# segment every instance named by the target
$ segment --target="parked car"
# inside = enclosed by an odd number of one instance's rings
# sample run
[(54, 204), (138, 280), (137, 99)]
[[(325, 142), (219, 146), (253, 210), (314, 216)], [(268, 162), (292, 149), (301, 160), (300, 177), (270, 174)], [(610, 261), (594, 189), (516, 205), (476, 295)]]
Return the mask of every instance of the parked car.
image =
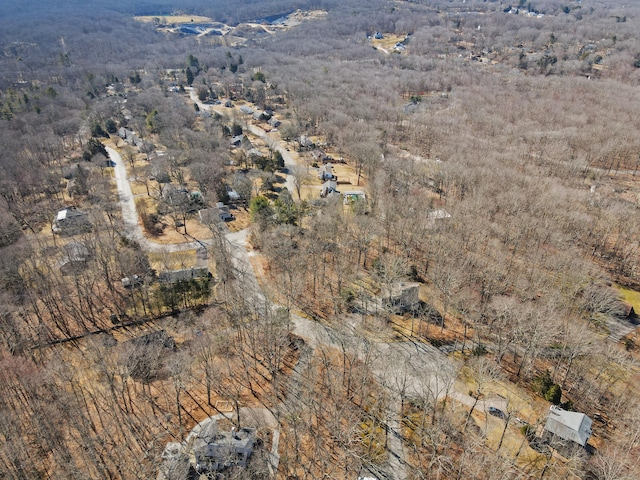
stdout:
[(224, 212), (226, 213), (220, 213), (220, 219), (223, 221), (227, 222), (235, 220), (235, 216), (233, 214)]
[(507, 418), (506, 417), (505, 413), (501, 410), (497, 408), (493, 407), (488, 407), (488, 413), (499, 418), (503, 419)]

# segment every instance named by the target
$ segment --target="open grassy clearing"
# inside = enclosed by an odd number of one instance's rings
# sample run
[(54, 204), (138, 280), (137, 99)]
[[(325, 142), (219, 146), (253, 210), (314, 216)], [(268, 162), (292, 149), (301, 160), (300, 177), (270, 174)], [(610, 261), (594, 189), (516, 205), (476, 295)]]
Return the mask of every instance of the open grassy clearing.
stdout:
[(187, 235), (184, 234), (185, 230), (185, 227), (180, 227), (174, 228), (172, 225), (172, 218), (168, 217), (164, 217), (168, 225), (164, 230), (162, 235), (156, 237), (152, 237), (151, 240), (157, 243), (166, 244), (176, 244), (192, 242), (194, 238), (204, 241), (211, 238), (212, 235), (210, 229), (201, 223), (194, 217), (187, 219), (186, 223), (185, 223)]
[(399, 42), (403, 42), (406, 37), (405, 35), (383, 34), (383, 39), (378, 39), (372, 38), (371, 43), (373, 47), (389, 53), (394, 50), (395, 45)]
[(632, 305), (637, 314), (640, 310), (640, 292), (623, 287), (619, 285), (614, 286), (621, 296), (623, 301)]

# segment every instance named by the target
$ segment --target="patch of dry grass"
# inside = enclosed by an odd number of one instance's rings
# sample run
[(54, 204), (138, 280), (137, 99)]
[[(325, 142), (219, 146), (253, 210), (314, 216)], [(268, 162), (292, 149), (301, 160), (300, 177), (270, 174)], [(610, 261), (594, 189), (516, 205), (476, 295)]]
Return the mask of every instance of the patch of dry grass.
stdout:
[(371, 44), (376, 48), (382, 49), (387, 52), (393, 51), (396, 44), (405, 40), (405, 36), (403, 35), (384, 34), (384, 37), (381, 39), (372, 39)]
[(151, 267), (158, 271), (174, 270), (190, 268), (194, 267), (196, 262), (196, 250), (194, 249), (178, 252), (152, 252), (148, 254)]

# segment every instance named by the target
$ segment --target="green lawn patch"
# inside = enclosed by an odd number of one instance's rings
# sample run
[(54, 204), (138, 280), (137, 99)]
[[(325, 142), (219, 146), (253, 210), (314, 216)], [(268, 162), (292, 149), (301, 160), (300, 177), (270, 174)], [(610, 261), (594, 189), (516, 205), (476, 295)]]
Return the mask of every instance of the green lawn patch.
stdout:
[(634, 310), (638, 312), (640, 308), (640, 292), (633, 290), (617, 285), (615, 285), (616, 290), (619, 292), (623, 301), (633, 306)]

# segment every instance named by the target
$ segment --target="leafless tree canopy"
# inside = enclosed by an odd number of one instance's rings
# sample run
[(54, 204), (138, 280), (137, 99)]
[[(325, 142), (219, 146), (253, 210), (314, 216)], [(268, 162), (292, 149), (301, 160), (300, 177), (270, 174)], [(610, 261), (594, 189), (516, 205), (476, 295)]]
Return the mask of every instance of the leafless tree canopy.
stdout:
[[(577, 478), (638, 479), (638, 354), (635, 329), (640, 290), (640, 122), (640, 6), (619, 0), (502, 2), (473, 0), (369, 0), (168, 1), (54, 2), (27, 0), (2, 2), (0, 12), (0, 478), (152, 478), (158, 475), (166, 442), (181, 442), (202, 419), (217, 414), (236, 429), (252, 421), (260, 441), (246, 470), (226, 469), (224, 478), (359, 478), (393, 472), (399, 478)], [(170, 230), (192, 242), (198, 211), (212, 208), (214, 220), (199, 222), (211, 239), (194, 254), (213, 268), (210, 276), (160, 282), (158, 267), (183, 262), (189, 253), (149, 248), (145, 240), (128, 235), (106, 145), (118, 148), (136, 190), (136, 206), (145, 235), (158, 239)], [(594, 420), (591, 454), (570, 452), (560, 459), (532, 440), (558, 390), (562, 407), (586, 413)], [(316, 172), (329, 158), (350, 173), (336, 180), (337, 190), (366, 190), (366, 201), (318, 198)], [(218, 202), (231, 203), (253, 229), (244, 237), (219, 222)], [(246, 145), (254, 126), (273, 113), (280, 123), (256, 155)], [(214, 34), (181, 34), (168, 18), (209, 16)], [(57, 214), (81, 211), (87, 227), (60, 235)], [(225, 102), (249, 102), (258, 109), (255, 122), (234, 108), (208, 108)], [(269, 23), (292, 12), (297, 20), (275, 27)], [(416, 296), (405, 304), (398, 284)], [(273, 470), (272, 448), (279, 453), (277, 474)]]

